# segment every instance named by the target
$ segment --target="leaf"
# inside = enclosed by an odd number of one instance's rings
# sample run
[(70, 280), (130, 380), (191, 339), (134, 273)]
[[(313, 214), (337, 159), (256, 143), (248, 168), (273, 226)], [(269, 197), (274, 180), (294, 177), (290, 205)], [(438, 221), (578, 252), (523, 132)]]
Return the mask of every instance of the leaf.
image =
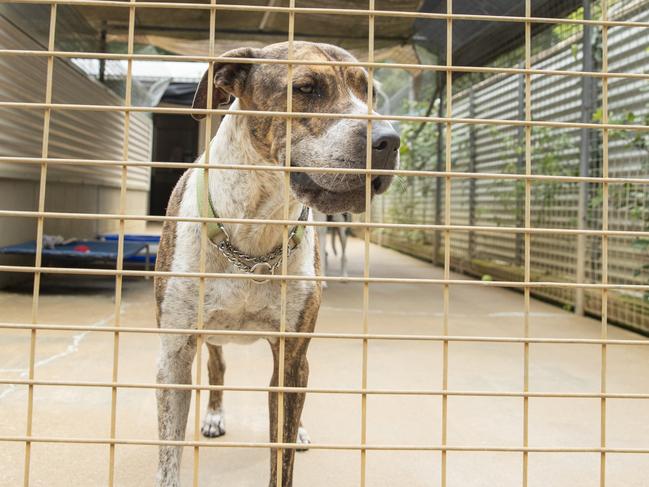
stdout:
[(649, 239), (643, 238), (638, 238), (632, 243), (632, 247), (633, 247), (640, 250), (645, 250), (649, 249)]
[(603, 115), (602, 108), (598, 108), (593, 114), (593, 121), (600, 122), (602, 121)]

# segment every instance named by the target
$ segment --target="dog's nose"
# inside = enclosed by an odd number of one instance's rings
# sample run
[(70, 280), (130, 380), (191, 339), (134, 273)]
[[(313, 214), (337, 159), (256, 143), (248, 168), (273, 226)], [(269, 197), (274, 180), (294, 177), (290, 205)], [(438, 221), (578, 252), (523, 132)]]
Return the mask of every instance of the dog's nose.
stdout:
[(400, 136), (390, 125), (373, 127), (372, 134), (372, 167), (376, 169), (392, 169), (396, 160), (397, 152), (400, 146)]

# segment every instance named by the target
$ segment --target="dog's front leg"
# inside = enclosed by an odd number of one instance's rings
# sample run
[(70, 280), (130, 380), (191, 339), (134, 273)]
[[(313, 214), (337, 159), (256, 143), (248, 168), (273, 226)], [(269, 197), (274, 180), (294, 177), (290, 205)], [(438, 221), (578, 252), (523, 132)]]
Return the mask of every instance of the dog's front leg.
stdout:
[[(217, 437), (225, 434), (224, 417), (224, 413), (222, 408), (223, 394), (223, 390), (210, 390), (208, 403), (201, 429), (202, 434), (206, 437)], [(206, 343), (209, 353), (208, 366), (209, 384), (222, 386), (224, 383), (225, 363), (221, 346), (214, 345)]]
[[(157, 382), (161, 384), (191, 384), (192, 380), (191, 369), (196, 349), (196, 336), (164, 335), (161, 338), (161, 348), (158, 365)], [(156, 394), (158, 410), (158, 421), (159, 439), (164, 440), (184, 440), (188, 414), (191, 398), (191, 390), (165, 389), (158, 389)], [(159, 447), (159, 462), (156, 483), (158, 487), (176, 487), (180, 485), (179, 475), (182, 446), (163, 446)]]
[[(301, 339), (287, 339), (285, 348), (284, 387), (306, 387), (308, 380), (308, 363), (306, 355), (309, 340)], [(305, 393), (288, 393), (284, 392), (284, 408), (283, 443), (296, 443), (301, 416), (305, 398)], [(281, 487), (291, 487), (292, 483), (295, 449), (282, 449), (282, 480)], [(278, 436), (277, 410), (278, 406), (278, 394), (270, 392), (269, 397), (270, 441), (277, 442)], [(274, 370), (270, 386), (278, 386), (279, 352), (279, 343), (271, 344), (274, 360)], [(271, 449), (270, 487), (277, 487), (277, 449)]]

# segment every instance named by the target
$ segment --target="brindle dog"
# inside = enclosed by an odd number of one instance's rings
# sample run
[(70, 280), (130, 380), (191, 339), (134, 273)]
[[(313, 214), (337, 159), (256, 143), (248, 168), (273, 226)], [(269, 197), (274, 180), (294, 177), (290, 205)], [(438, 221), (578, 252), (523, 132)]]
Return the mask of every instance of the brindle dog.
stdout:
[[(286, 118), (281, 116), (247, 116), (231, 113), (224, 117), (209, 148), (209, 163), (230, 165), (234, 168), (209, 170), (208, 197), (217, 215), (224, 218), (281, 219), (284, 211), (285, 177), (281, 172), (236, 170), (236, 165), (283, 165), (286, 158)], [(205, 278), (204, 325), (206, 329), (276, 332), (280, 329), (281, 285), (276, 279), (259, 284), (247, 279)], [(235, 62), (215, 63), (212, 80), (204, 75), (195, 94), (194, 108), (207, 108), (207, 83), (213, 83), (212, 107), (221, 106), (236, 98), (231, 110), (286, 111), (287, 92), (287, 65)], [(357, 119), (295, 117), (291, 127), (291, 165), (295, 167), (366, 168), (367, 120)], [(368, 76), (362, 68), (325, 65), (295, 65), (290, 80), (293, 112), (367, 114)], [(290, 219), (296, 220), (305, 214), (304, 205), (326, 213), (365, 211), (365, 175), (291, 172), (288, 207)], [(158, 327), (194, 329), (198, 319), (198, 279), (160, 275), (155, 280)], [(165, 221), (155, 270), (179, 273), (199, 272), (201, 223)], [(162, 384), (191, 384), (191, 367), (196, 351), (196, 335), (162, 334), (157, 380)], [(312, 280), (288, 280), (285, 314), (286, 331), (313, 332), (321, 299), (321, 285)], [(282, 226), (254, 224), (226, 224), (225, 229), (231, 245), (248, 256), (267, 256), (282, 245)], [(184, 440), (191, 390), (161, 389), (157, 392), (159, 433), (160, 440)], [(203, 183), (203, 170), (190, 168), (179, 181), (169, 201), (167, 216), (204, 217), (198, 205), (198, 185)], [(313, 227), (308, 224), (286, 263), (288, 274), (312, 278), (320, 274), (319, 248)], [(399, 136), (387, 121), (372, 122), (372, 168), (392, 169), (398, 166)], [(306, 387), (308, 374), (307, 351), (309, 338), (286, 338), (284, 384), (288, 387)], [(284, 393), (283, 442), (309, 442), (299, 423), (305, 397), (304, 393)], [(227, 343), (253, 341), (259, 337), (214, 335), (205, 338), (209, 353), (208, 369), (210, 385), (223, 385), (225, 366), (221, 345)], [(297, 60), (330, 61), (356, 61), (347, 51), (331, 45), (295, 42), (293, 56)], [(160, 446), (157, 480), (158, 486), (179, 486), (181, 446)], [(212, 390), (201, 430), (209, 438), (225, 434), (222, 392)], [(287, 59), (288, 45), (284, 42), (261, 49), (241, 48), (224, 54), (224, 58)], [(206, 273), (242, 273), (212, 241), (206, 250)], [(294, 449), (283, 450), (282, 486), (292, 486)], [(269, 393), (270, 441), (277, 441), (277, 393)], [(375, 176), (371, 184), (372, 197), (387, 190), (392, 176)], [(278, 385), (279, 341), (269, 337), (274, 363), (271, 385)], [(270, 486), (276, 486), (276, 453), (271, 451)]]

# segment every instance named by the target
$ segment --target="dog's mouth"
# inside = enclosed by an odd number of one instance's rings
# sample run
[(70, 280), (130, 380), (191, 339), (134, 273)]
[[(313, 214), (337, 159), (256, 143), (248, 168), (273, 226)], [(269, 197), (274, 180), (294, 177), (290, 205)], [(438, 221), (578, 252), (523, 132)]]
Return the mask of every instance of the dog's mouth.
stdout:
[[(291, 188), (296, 197), (304, 204), (327, 214), (341, 213), (345, 212), (360, 213), (365, 212), (366, 194), (365, 176), (361, 175), (342, 175), (335, 174), (321, 175), (318, 181), (311, 174), (302, 172), (292, 172), (290, 178)], [(390, 185), (393, 176), (375, 176), (370, 184), (371, 198), (375, 195), (384, 193)], [(326, 187), (321, 183), (325, 181), (329, 183)]]

